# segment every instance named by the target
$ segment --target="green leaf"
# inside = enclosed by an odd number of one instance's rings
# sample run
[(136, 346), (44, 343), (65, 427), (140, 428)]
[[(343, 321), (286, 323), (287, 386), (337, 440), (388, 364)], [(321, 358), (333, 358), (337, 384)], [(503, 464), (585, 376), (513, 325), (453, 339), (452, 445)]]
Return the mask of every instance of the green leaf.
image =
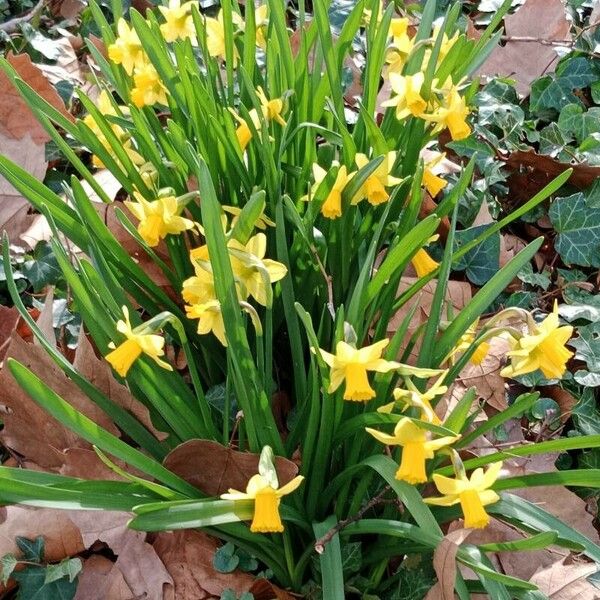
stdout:
[(573, 407), (571, 415), (576, 429), (585, 435), (595, 435), (600, 434), (600, 413), (597, 408), (596, 401), (593, 389), (585, 388), (577, 404)]
[[(343, 564), (340, 543), (339, 534), (335, 533), (319, 554), (322, 580), (322, 590), (323, 598), (330, 600), (345, 600)], [(337, 520), (335, 516), (331, 516), (323, 522), (313, 524), (314, 535), (317, 540), (321, 538), (337, 525)]]
[(47, 566), (46, 570), (45, 583), (48, 584), (54, 581), (67, 577), (69, 582), (73, 582), (81, 571), (82, 569), (82, 561), (78, 558), (70, 558), (64, 560), (57, 564)]
[(569, 104), (561, 110), (558, 121), (558, 126), (562, 133), (568, 137), (573, 135), (580, 144), (591, 135), (600, 131), (600, 108), (596, 107), (585, 110), (580, 104)]
[(0, 567), (2, 570), (2, 576), (1, 580), (4, 586), (6, 585), (8, 580), (13, 572), (16, 566), (18, 561), (14, 554), (10, 553), (0, 558)]
[(549, 217), (558, 235), (555, 241), (555, 248), (563, 260), (568, 264), (574, 264), (584, 266), (600, 267), (600, 208), (591, 208), (586, 206), (585, 197), (581, 192), (568, 197), (555, 199), (549, 210)]
[(576, 349), (575, 359), (583, 360), (586, 364), (589, 371), (600, 373), (600, 322), (596, 322), (592, 324), (577, 328), (578, 337), (570, 341), (568, 344)]
[(31, 282), (35, 292), (41, 292), (48, 284), (54, 284), (63, 275), (50, 245), (44, 241), (40, 241), (36, 246), (29, 260), (25, 261), (21, 267), (22, 274)]
[(76, 580), (70, 581), (65, 577), (47, 584), (46, 579), (47, 568), (40, 566), (29, 566), (24, 570), (13, 573), (12, 577), (19, 585), (19, 589), (16, 598), (19, 600), (72, 600), (75, 594), (77, 588), (77, 584)]
[(493, 552), (516, 551), (543, 549), (554, 543), (558, 539), (558, 534), (554, 530), (523, 539), (512, 541), (494, 543), (482, 544), (478, 546), (481, 551), (486, 552)]
[[(489, 281), (494, 274), (498, 272), (499, 267), (500, 245), (500, 235), (497, 233), (492, 235), (483, 242), (459, 258), (459, 260), (453, 265), (455, 270), (464, 271), (471, 282), (477, 285), (482, 285)], [(455, 232), (455, 246), (456, 250), (475, 239), (491, 226), (488, 224), (472, 227), (468, 229)]]
[(216, 551), (213, 557), (213, 566), (218, 572), (225, 573), (231, 573), (237, 568), (240, 561), (239, 557), (235, 554), (235, 547), (233, 543), (228, 542), (216, 550)]
[(551, 281), (546, 271), (539, 273), (534, 272), (531, 263), (528, 263), (517, 273), (517, 277), (522, 281), (530, 285), (539, 287), (545, 291), (549, 288)]
[(25, 537), (17, 536), (15, 540), (17, 546), (23, 555), (23, 560), (34, 562), (42, 562), (44, 557), (44, 540), (43, 536), (39, 536), (32, 540)]

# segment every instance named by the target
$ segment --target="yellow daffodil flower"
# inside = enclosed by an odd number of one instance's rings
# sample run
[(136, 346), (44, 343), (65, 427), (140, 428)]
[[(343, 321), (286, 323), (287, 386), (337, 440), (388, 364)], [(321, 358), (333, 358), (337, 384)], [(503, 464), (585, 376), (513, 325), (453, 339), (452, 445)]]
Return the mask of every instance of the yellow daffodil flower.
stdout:
[(168, 6), (159, 6), (158, 8), (166, 22), (160, 25), (161, 32), (166, 42), (173, 42), (179, 39), (195, 38), (195, 30), (191, 13), (192, 6), (195, 2), (189, 1), (181, 4), (181, 0), (169, 0)]
[(245, 493), (230, 488), (227, 493), (220, 495), (221, 499), (228, 500), (254, 500), (254, 513), (250, 528), (252, 533), (280, 533), (285, 530), (279, 512), (279, 506), (282, 497), (295, 491), (303, 481), (304, 476), (298, 476), (280, 488), (275, 471), (271, 464), (268, 473), (263, 466), (265, 450), (263, 450), (259, 464), (259, 473), (252, 476), (248, 482)]
[(287, 273), (287, 268), (283, 264), (273, 260), (264, 258), (266, 253), (266, 236), (262, 233), (258, 233), (249, 240), (245, 246), (233, 239), (228, 242), (228, 248), (230, 252), (231, 264), (235, 279), (247, 293), (263, 306), (267, 306), (268, 300), (266, 285), (274, 283), (282, 279)]
[(130, 28), (125, 20), (121, 18), (117, 24), (117, 30), (118, 36), (113, 44), (108, 47), (108, 56), (110, 60), (116, 64), (121, 64), (128, 75), (132, 75), (135, 68), (141, 68), (146, 62), (146, 58), (141, 43), (137, 34), (133, 28)]
[[(342, 192), (355, 173), (348, 174), (346, 167), (343, 164), (339, 169), (333, 185), (321, 207), (321, 212), (326, 218), (333, 219), (340, 217), (342, 213)], [(315, 181), (310, 194), (314, 195), (327, 174), (325, 170), (316, 163), (314, 163), (312, 168)], [(338, 166), (335, 162), (332, 167)], [(308, 200), (308, 195), (303, 198)]]
[(433, 480), (438, 490), (443, 496), (439, 498), (426, 498), (425, 502), (432, 505), (443, 506), (451, 506), (460, 502), (463, 513), (465, 528), (484, 528), (489, 524), (490, 518), (483, 507), (497, 502), (500, 498), (497, 493), (489, 489), (497, 479), (502, 468), (502, 462), (496, 462), (491, 465), (484, 474), (483, 468), (476, 469), (469, 478), (465, 475), (452, 479), (441, 475), (433, 474)]
[(182, 285), (182, 296), (185, 302), (190, 305), (203, 304), (211, 300), (217, 299), (214, 286), (214, 279), (212, 273), (196, 265), (195, 268), (195, 275), (185, 280)]
[(553, 311), (539, 324), (534, 325), (532, 332), (531, 330), (517, 341), (513, 349), (507, 353), (512, 363), (501, 371), (501, 376), (513, 378), (540, 369), (546, 378), (562, 378), (565, 372), (567, 363), (574, 353), (566, 349), (565, 345), (572, 335), (573, 331), (573, 326), (559, 326), (558, 306), (555, 302)]
[(256, 38), (256, 43), (261, 49), (266, 50), (266, 46), (265, 31), (269, 22), (268, 17), (268, 6), (266, 3), (255, 8), (255, 16)]
[[(421, 412), (421, 420), (434, 424), (440, 424), (440, 420), (434, 411), (431, 403), (437, 396), (442, 396), (447, 392), (448, 388), (443, 382), (448, 372), (444, 371), (434, 384), (425, 392), (420, 392), (410, 379), (406, 379), (406, 387), (409, 389), (395, 388), (393, 392), (395, 401), (404, 404), (403, 411), (411, 407), (418, 408)], [(378, 412), (391, 412), (395, 404), (395, 402), (378, 408)]]
[[(450, 39), (445, 32), (443, 35), (442, 41), (437, 58), (437, 67), (441, 64), (459, 38), (459, 33), (457, 30)], [(431, 56), (431, 50), (427, 49), (425, 53), (421, 69), (426, 72)], [(432, 37), (435, 41), (438, 38), (441, 28), (437, 25), (433, 31)]]
[[(372, 20), (373, 10), (365, 8), (363, 11), (361, 23), (362, 27), (367, 27)], [(379, 8), (377, 12), (377, 24), (379, 25), (383, 18), (384, 9), (383, 0), (380, 0), (379, 4)]]
[(385, 107), (396, 107), (396, 117), (400, 120), (404, 119), (410, 116), (423, 117), (427, 107), (427, 101), (421, 97), (421, 91), (424, 81), (424, 74), (421, 72), (411, 75), (404, 76), (396, 72), (389, 72), (389, 79), (390, 85), (395, 95), (381, 105)]
[[(258, 87), (256, 92), (261, 104), (261, 112), (266, 123), (273, 120), (282, 125), (286, 124), (281, 115), (283, 108), (283, 99), (268, 100), (262, 88)], [(247, 121), (241, 117), (234, 111), (230, 109), (234, 118), (238, 121), (239, 125), (236, 131), (236, 136), (242, 152), (244, 152), (253, 135), (253, 131)], [(258, 111), (252, 108), (249, 112), (250, 120), (255, 130), (260, 131), (261, 126), (261, 122)]]
[[(205, 17), (205, 23), (207, 42), (207, 47), (210, 56), (217, 57), (226, 58), (225, 28), (223, 18), (223, 10), (220, 10), (217, 18)], [(243, 29), (244, 23), (240, 15), (236, 12), (232, 12), (232, 17), (233, 25), (239, 29)], [(234, 45), (234, 54), (233, 58), (234, 64), (238, 62), (238, 52)]]
[(424, 277), (438, 268), (439, 263), (432, 259), (429, 254), (422, 248), (417, 251), (417, 253), (412, 257), (411, 262), (416, 272), (418, 278)]
[(402, 480), (414, 485), (427, 482), (426, 465), (426, 460), (434, 457), (435, 451), (449, 445), (458, 440), (460, 436), (447, 436), (432, 440), (431, 433), (420, 427), (408, 418), (403, 418), (395, 425), (394, 434), (390, 435), (371, 428), (366, 428), (367, 432), (380, 442), (387, 445), (397, 445), (402, 446), (402, 455), (400, 464), (395, 476), (397, 480)]
[(422, 181), (423, 185), (432, 198), (435, 198), (439, 193), (442, 190), (447, 186), (447, 181), (434, 173), (434, 170), (437, 166), (445, 157), (445, 153), (431, 152), (431, 158), (425, 162)]
[(168, 103), (166, 95), (167, 91), (162, 82), (156, 70), (151, 63), (147, 62), (141, 67), (136, 67), (134, 75), (134, 83), (135, 87), (131, 89), (131, 98), (134, 104), (139, 108), (146, 106), (151, 106), (157, 103), (165, 105)]
[[(473, 324), (467, 330), (461, 337), (456, 345), (447, 358), (452, 359), (456, 354), (464, 352), (468, 350), (475, 340), (477, 333), (478, 320)], [(488, 354), (491, 345), (485, 341), (479, 343), (475, 351), (471, 357), (470, 362), (475, 365), (480, 365)]]
[(387, 78), (391, 72), (401, 74), (407, 58), (414, 48), (414, 40), (408, 34), (409, 21), (405, 18), (395, 18), (391, 20), (390, 31), (392, 38), (392, 42), (388, 50), (386, 57), (387, 68), (384, 71), (383, 75)]
[(390, 341), (386, 339), (374, 344), (358, 349), (343, 341), (337, 342), (335, 355), (320, 349), (319, 351), (326, 364), (331, 368), (330, 382), (328, 393), (334, 393), (344, 381), (346, 382), (344, 399), (354, 401), (368, 401), (375, 397), (375, 392), (370, 386), (367, 374), (368, 370), (385, 373), (400, 367), (400, 363), (384, 360), (381, 356), (383, 351)]
[[(385, 155), (382, 162), (366, 180), (352, 200), (352, 204), (356, 204), (363, 199), (366, 198), (370, 204), (375, 206), (388, 201), (390, 197), (385, 187), (391, 187), (399, 184), (402, 180), (390, 174), (396, 160), (397, 152), (393, 151)], [(369, 163), (369, 159), (365, 154), (357, 153), (355, 157), (355, 161), (359, 169), (365, 166)]]
[(452, 87), (448, 92), (441, 105), (432, 113), (419, 115), (424, 119), (438, 124), (433, 131), (439, 131), (444, 128), (448, 129), (453, 140), (462, 140), (470, 135), (471, 129), (466, 120), (469, 110), (464, 99), (458, 92), (456, 88)]
[(185, 306), (186, 314), (189, 319), (198, 319), (198, 324), (197, 331), (199, 335), (207, 334), (212, 332), (217, 338), (223, 346), (227, 347), (227, 340), (225, 334), (225, 330), (223, 318), (219, 301), (214, 298), (203, 303), (192, 304), (191, 306)]
[(127, 307), (122, 307), (124, 319), (117, 322), (116, 327), (117, 331), (125, 336), (126, 340), (117, 346), (111, 342), (108, 347), (114, 349), (105, 358), (120, 376), (125, 377), (133, 363), (143, 354), (145, 354), (155, 361), (159, 366), (168, 370), (172, 370), (172, 366), (159, 358), (164, 355), (164, 338), (159, 335), (146, 333), (143, 325), (134, 329), (132, 328)]
[[(110, 123), (111, 129), (120, 140), (123, 148), (133, 163), (137, 166), (144, 164), (144, 158), (137, 153), (128, 134), (118, 125)], [(102, 90), (97, 101), (97, 106), (101, 114), (107, 116), (116, 116), (129, 115), (128, 110), (126, 106), (119, 107), (121, 114), (119, 114), (111, 102), (109, 94), (106, 90)], [(83, 122), (92, 132), (98, 140), (113, 157), (118, 162), (111, 145), (95, 120), (89, 113), (84, 117)], [(97, 168), (105, 168), (102, 162), (96, 155), (92, 155), (92, 164)]]
[(194, 227), (194, 222), (179, 215), (181, 210), (176, 197), (172, 196), (161, 197), (151, 202), (144, 199), (139, 193), (135, 194), (136, 201), (125, 201), (125, 205), (139, 221), (137, 229), (140, 235), (151, 248), (158, 245), (160, 240), (171, 234), (175, 235)]
[[(254, 227), (260, 230), (265, 230), (269, 227), (274, 227), (275, 223), (271, 220), (263, 213), (261, 214), (254, 223)], [(240, 208), (231, 206), (222, 206), (223, 212), (233, 215), (230, 226), (233, 229), (237, 222), (242, 211)]]

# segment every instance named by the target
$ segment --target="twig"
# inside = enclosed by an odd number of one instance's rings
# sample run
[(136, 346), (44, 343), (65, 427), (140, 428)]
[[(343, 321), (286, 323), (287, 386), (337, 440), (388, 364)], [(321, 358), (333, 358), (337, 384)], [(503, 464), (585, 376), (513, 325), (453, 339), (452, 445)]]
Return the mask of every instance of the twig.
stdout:
[(364, 505), (357, 513), (344, 520), (340, 521), (323, 536), (316, 541), (314, 547), (318, 554), (322, 554), (325, 549), (325, 545), (331, 541), (333, 537), (350, 524), (361, 519), (363, 515), (375, 506), (383, 502), (385, 502), (384, 497), (391, 488), (391, 485), (386, 485), (381, 492)]
[(22, 16), (14, 18), (4, 23), (0, 24), (0, 31), (9, 34), (14, 33), (18, 30), (20, 25), (30, 21), (38, 15), (43, 9), (46, 3), (46, 0), (40, 0), (36, 6), (28, 13)]
[(326, 282), (328, 293), (328, 302), (327, 306), (330, 313), (334, 321), (336, 317), (333, 293), (333, 281), (331, 276), (327, 272), (322, 262), (319, 257), (317, 249), (312, 245), (310, 245), (310, 249), (318, 265), (320, 271), (324, 278)]
[(597, 58), (600, 57), (600, 53), (592, 51), (585, 50), (581, 48), (576, 48), (576, 44), (579, 38), (579, 35), (574, 39), (548, 39), (529, 36), (505, 36), (501, 36), (501, 40), (507, 42), (514, 42), (535, 43), (546, 46), (557, 47), (567, 47), (582, 53), (591, 57)]

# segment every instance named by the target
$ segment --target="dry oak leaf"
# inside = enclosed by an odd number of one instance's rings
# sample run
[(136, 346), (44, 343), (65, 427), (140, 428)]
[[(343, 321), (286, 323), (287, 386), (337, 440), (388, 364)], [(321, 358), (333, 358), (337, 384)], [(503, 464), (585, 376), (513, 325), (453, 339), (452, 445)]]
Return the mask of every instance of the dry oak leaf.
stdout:
[[(0, 440), (8, 447), (42, 467), (53, 470), (59, 469), (62, 464), (62, 451), (72, 447), (91, 448), (88, 443), (56, 421), (24, 392), (5, 366), (0, 373), (0, 403), (6, 407), (3, 417), (4, 427), (0, 435)], [(114, 435), (120, 435), (118, 430), (106, 414), (97, 407), (60, 369), (43, 349), (22, 340), (17, 334), (13, 333), (6, 356), (13, 358), (27, 367), (60, 396), (67, 401), (77, 410)]]
[(154, 542), (154, 548), (174, 580), (174, 588), (165, 594), (164, 600), (199, 600), (218, 599), (226, 589), (232, 589), (238, 596), (244, 592), (251, 592), (256, 600), (293, 600), (291, 595), (263, 579), (256, 580), (254, 576), (239, 570), (228, 573), (220, 573), (213, 568), (213, 557), (219, 545), (215, 539), (200, 531), (186, 530), (173, 532), (159, 532)]
[[(390, 339), (417, 302), (418, 306), (405, 336), (406, 343), (400, 348), (399, 357), (403, 354), (410, 338), (417, 328), (429, 319), (433, 298), (437, 284), (437, 280), (432, 280), (425, 285), (416, 295), (399, 309), (390, 320), (387, 327), (387, 335)], [(446, 314), (446, 304), (451, 303), (455, 314), (463, 309), (471, 299), (471, 287), (469, 283), (465, 282), (449, 280), (446, 294), (446, 303), (442, 313)], [(402, 276), (398, 289), (398, 297), (419, 280), (415, 277)], [(412, 365), (418, 356), (421, 343), (419, 339), (411, 351), (408, 361)]]
[(508, 409), (505, 392), (505, 380), (500, 374), (506, 354), (510, 347), (509, 342), (502, 338), (493, 338), (490, 342), (490, 348), (484, 360), (478, 365), (470, 363), (460, 372), (459, 380), (466, 388), (475, 387), (479, 398), (485, 400), (486, 404), (499, 411)]
[(575, 562), (564, 559), (534, 574), (530, 581), (538, 586), (539, 590), (551, 600), (600, 600), (600, 591), (592, 584), (588, 582), (586, 578), (597, 571), (597, 565), (593, 563)]
[[(41, 144), (50, 141), (50, 137), (36, 119), (34, 115), (4, 72), (0, 71), (0, 88), (3, 92), (0, 96), (0, 136), (16, 139), (21, 139), (29, 135), (35, 144)], [(18, 76), (68, 119), (73, 121), (74, 119), (66, 109), (62, 100), (54, 88), (37, 66), (33, 64), (28, 54), (14, 55), (10, 52), (7, 57), (8, 61), (17, 72)], [(4, 149), (0, 148), (3, 154)]]
[(437, 547), (434, 552), (433, 559), (433, 565), (438, 580), (435, 585), (431, 588), (425, 598), (425, 600), (454, 600), (455, 597), (454, 592), (457, 570), (456, 557), (460, 544), (470, 535), (471, 529), (457, 529), (446, 534)]
[(16, 331), (20, 320), (20, 315), (16, 307), (8, 307), (0, 305), (0, 363), (4, 361), (4, 358), (9, 346), (11, 337), (14, 331)]
[[(516, 90), (523, 96), (529, 96), (532, 82), (543, 74), (554, 71), (554, 65), (558, 59), (555, 47), (532, 41), (517, 41), (508, 39), (504, 46), (496, 47), (478, 72), (478, 75), (496, 76), (497, 75), (511, 77), (516, 81)], [(505, 33), (508, 38), (532, 38), (546, 40), (568, 40), (570, 25), (565, 13), (565, 8), (561, 0), (527, 0), (514, 14), (505, 17)]]
[[(231, 488), (244, 491), (249, 479), (258, 472), (259, 454), (237, 451), (210, 440), (194, 439), (182, 443), (169, 453), (163, 462), (164, 466), (177, 475), (209, 496), (218, 496)], [(275, 466), (281, 487), (292, 480), (298, 474), (298, 466), (293, 462), (282, 457), (275, 457)]]
[(127, 524), (131, 516), (127, 513), (106, 511), (68, 511), (69, 517), (79, 530), (85, 547), (89, 548), (97, 542), (103, 542), (118, 556), (115, 565), (123, 575), (126, 583), (132, 590), (134, 598), (143, 598), (147, 600), (162, 600), (173, 586), (173, 581), (163, 563), (157, 555), (154, 548), (146, 540), (146, 534), (128, 529)]
[(573, 164), (561, 162), (549, 156), (541, 155), (533, 151), (516, 151), (509, 155), (505, 162), (506, 167), (512, 172), (508, 180), (510, 191), (509, 195), (513, 200), (524, 202), (528, 200), (559, 175), (568, 169), (574, 169), (568, 180), (569, 183), (579, 189), (584, 189), (590, 186), (600, 175), (600, 167), (583, 164)]
[(82, 570), (78, 578), (77, 590), (73, 600), (131, 600), (136, 597), (132, 590), (126, 582), (122, 572), (117, 565), (104, 556), (98, 555), (93, 555), (84, 561)]

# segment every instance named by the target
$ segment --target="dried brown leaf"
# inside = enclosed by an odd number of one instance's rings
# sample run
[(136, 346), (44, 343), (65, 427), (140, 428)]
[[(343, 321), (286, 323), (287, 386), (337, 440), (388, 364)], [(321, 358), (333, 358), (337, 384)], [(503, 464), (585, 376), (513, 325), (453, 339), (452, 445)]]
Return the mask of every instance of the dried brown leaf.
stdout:
[(441, 541), (434, 552), (433, 559), (433, 565), (438, 581), (429, 591), (424, 600), (454, 600), (455, 595), (454, 590), (456, 579), (456, 555), (460, 545), (470, 533), (470, 529), (458, 529), (448, 533)]
[(211, 598), (219, 598), (225, 589), (232, 589), (237, 595), (249, 591), (254, 581), (254, 576), (237, 570), (226, 574), (216, 571), (213, 566), (213, 557), (219, 546), (216, 540), (200, 531), (190, 530), (171, 532), (159, 532), (153, 544), (154, 549), (166, 567), (174, 582), (174, 588), (168, 591), (164, 600), (203, 600)]
[[(239, 452), (210, 440), (193, 439), (182, 443), (169, 453), (164, 461), (164, 466), (209, 496), (216, 496), (230, 489), (245, 490), (249, 479), (258, 472), (259, 455), (246, 452)], [(298, 472), (298, 466), (293, 462), (281, 457), (275, 457), (275, 465), (281, 486), (294, 479)]]
[(538, 572), (531, 578), (531, 582), (537, 585), (542, 593), (546, 594), (550, 600), (598, 600), (600, 596), (600, 591), (585, 578), (596, 572), (598, 566), (593, 563), (571, 562), (566, 559)]
[[(28, 137), (36, 144), (43, 144), (50, 141), (50, 137), (39, 123), (30, 109), (4, 73), (0, 71), (0, 88), (3, 92), (0, 96), (0, 136), (19, 140)], [(18, 76), (68, 119), (74, 120), (66, 109), (62, 100), (56, 91), (38, 67), (32, 63), (29, 55), (25, 54), (14, 55), (10, 53), (7, 58), (10, 63), (17, 72)], [(1, 153), (5, 153), (3, 146)]]
[(509, 38), (527, 38), (547, 40), (569, 40), (570, 24), (566, 17), (564, 5), (560, 0), (528, 0), (513, 14), (505, 17), (505, 32), (509, 39), (504, 46), (496, 47), (477, 74), (481, 75), (510, 77), (516, 80), (516, 89), (523, 96), (529, 95), (532, 82), (543, 74), (553, 72), (558, 56), (555, 47), (534, 41), (517, 41)]
[(132, 590), (126, 582), (123, 574), (116, 564), (103, 556), (99, 555), (93, 555), (84, 561), (82, 570), (78, 578), (77, 590), (73, 600), (132, 600), (135, 596)]
[[(8, 369), (4, 368), (0, 373), (0, 403), (8, 407), (8, 412), (3, 416), (4, 428), (0, 434), (0, 439), (8, 447), (42, 467), (54, 470), (59, 469), (62, 464), (61, 454), (64, 449), (76, 447), (91, 448), (88, 443), (53, 419), (20, 388)], [(23, 341), (18, 335), (13, 334), (6, 356), (14, 358), (44, 380), (46, 384), (76, 409), (113, 434), (119, 436), (119, 432), (110, 419), (64, 374), (43, 349)]]

